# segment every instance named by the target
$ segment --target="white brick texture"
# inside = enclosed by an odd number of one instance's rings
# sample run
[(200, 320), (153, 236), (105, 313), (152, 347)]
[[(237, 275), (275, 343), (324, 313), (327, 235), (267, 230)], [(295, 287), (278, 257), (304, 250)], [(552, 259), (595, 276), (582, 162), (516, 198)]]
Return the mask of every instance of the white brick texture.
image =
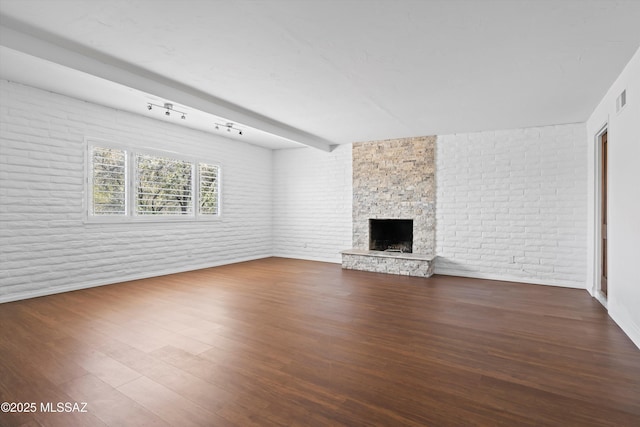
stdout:
[(438, 136), (436, 159), (436, 238), (437, 252), (436, 273), (557, 285), (584, 288), (586, 279), (587, 165), (586, 129), (583, 123), (521, 129)]
[[(33, 296), (275, 255), (340, 263), (340, 251), (352, 247), (352, 145), (346, 144), (328, 153), (306, 148), (273, 151), (210, 134), (5, 81), (0, 83), (0, 302)], [(439, 136), (436, 145), (436, 242), (437, 252), (436, 273), (584, 287), (586, 266), (587, 172), (585, 128), (583, 124)], [(222, 164), (222, 220), (210, 222), (167, 222), (111, 224), (84, 223), (85, 137), (183, 153)]]
[[(272, 250), (272, 154), (270, 150), (161, 121), (123, 112), (6, 81), (0, 81), (0, 240), (0, 301), (4, 301), (73, 289), (269, 256)], [(84, 222), (84, 198), (85, 136), (136, 146), (175, 151), (182, 154), (219, 162), (222, 167), (222, 220), (208, 222), (167, 222), (111, 224), (88, 224)]]
[(311, 148), (299, 148), (273, 151), (274, 175), (273, 181), (274, 201), (273, 235), (274, 255), (279, 256), (333, 262), (341, 262), (340, 251), (351, 247), (352, 229), (352, 144), (338, 146), (330, 154)]

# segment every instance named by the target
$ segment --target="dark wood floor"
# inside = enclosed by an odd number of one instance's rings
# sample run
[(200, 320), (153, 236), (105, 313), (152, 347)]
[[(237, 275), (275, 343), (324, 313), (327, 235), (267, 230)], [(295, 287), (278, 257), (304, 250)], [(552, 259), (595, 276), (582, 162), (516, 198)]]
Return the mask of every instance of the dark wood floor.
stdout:
[[(277, 258), (263, 260), (73, 292), (0, 305), (0, 401), (36, 403), (36, 413), (0, 413), (0, 425), (109, 426), (159, 425), (186, 426), (258, 426), (281, 425), (322, 426), (640, 426), (640, 352), (587, 292), (580, 290), (440, 276), (424, 279), (341, 270), (339, 265)], [(87, 402), (86, 413), (42, 413), (41, 403)]]

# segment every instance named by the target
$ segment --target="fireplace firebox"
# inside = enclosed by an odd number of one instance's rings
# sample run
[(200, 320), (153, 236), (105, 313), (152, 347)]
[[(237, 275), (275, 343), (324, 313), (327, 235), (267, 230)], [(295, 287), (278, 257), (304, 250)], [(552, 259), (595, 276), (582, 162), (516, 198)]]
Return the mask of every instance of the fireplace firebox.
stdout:
[(393, 252), (412, 253), (413, 239), (413, 220), (409, 219), (369, 219), (369, 250)]

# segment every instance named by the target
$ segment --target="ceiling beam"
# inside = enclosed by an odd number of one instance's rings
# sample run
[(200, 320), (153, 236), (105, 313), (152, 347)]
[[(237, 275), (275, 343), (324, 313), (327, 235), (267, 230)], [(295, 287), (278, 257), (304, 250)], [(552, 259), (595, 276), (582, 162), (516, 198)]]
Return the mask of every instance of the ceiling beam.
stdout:
[(36, 57), (132, 88), (199, 110), (242, 125), (250, 127), (296, 142), (328, 152), (335, 148), (335, 143), (290, 126), (188, 86), (128, 63), (87, 48), (76, 43), (41, 31), (4, 16), (0, 16), (0, 45)]

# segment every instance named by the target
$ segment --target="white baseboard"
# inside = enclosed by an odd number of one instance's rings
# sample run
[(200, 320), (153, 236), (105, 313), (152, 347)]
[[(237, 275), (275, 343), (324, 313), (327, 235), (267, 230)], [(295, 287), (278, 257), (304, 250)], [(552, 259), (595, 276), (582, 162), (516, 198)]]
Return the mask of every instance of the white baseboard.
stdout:
[(586, 289), (586, 284), (584, 283), (558, 280), (543, 280), (532, 278), (528, 278), (513, 276), (471, 272), (462, 270), (446, 269), (438, 268), (436, 263), (435, 271), (434, 274), (453, 276), (457, 276), (491, 280), (513, 282), (529, 284), (563, 287), (581, 289)]
[(304, 256), (287, 254), (274, 254), (273, 257), (296, 259), (312, 261), (332, 263), (337, 264), (341, 264), (341, 260), (337, 260), (319, 257)]
[(51, 288), (37, 289), (0, 296), (0, 303), (3, 303), (61, 293), (124, 282), (162, 276), (196, 270), (221, 266), (271, 257), (271, 255), (262, 255), (260, 256), (236, 259), (228, 261), (216, 262), (198, 265), (185, 266), (180, 268), (163, 270), (135, 275), (123, 276), (76, 284)]
[(613, 304), (609, 301), (608, 314), (614, 321), (640, 350), (640, 325), (636, 324), (630, 317), (625, 309), (618, 309), (618, 304)]

